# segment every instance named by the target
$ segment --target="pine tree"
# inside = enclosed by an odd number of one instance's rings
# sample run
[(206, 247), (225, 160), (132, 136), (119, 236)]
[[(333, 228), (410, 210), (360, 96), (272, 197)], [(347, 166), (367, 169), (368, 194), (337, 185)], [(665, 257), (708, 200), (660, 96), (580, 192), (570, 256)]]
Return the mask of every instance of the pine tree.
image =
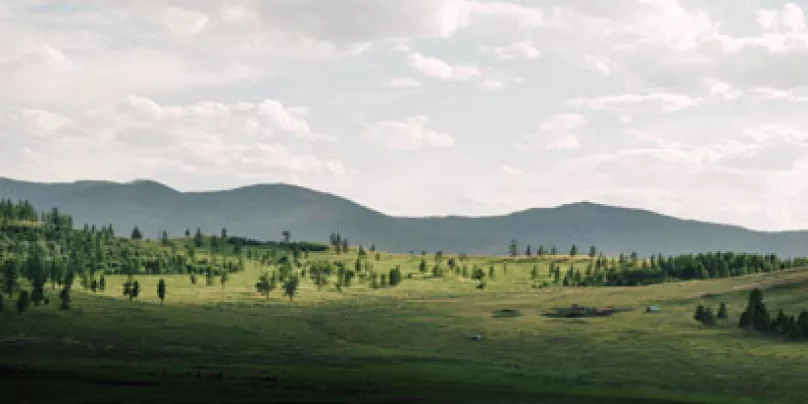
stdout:
[(130, 300), (139, 296), (140, 290), (140, 286), (139, 281), (135, 280), (132, 285), (131, 293), (130, 296)]
[(700, 304), (697, 307), (694, 314), (694, 320), (698, 321), (699, 322), (703, 322), (705, 317), (705, 311), (706, 311), (704, 306)]
[(283, 286), (284, 290), (284, 295), (290, 298), (290, 302), (295, 297), (299, 284), (299, 277), (296, 275), (290, 277), (285, 281)]
[(138, 226), (135, 226), (132, 231), (131, 233), (131, 237), (129, 237), (133, 240), (141, 240), (142, 238), (142, 234)]
[(728, 317), (727, 308), (726, 309), (726, 304), (722, 302), (720, 305), (717, 315), (717, 318), (722, 319), (724, 319)]
[(401, 282), (402, 278), (400, 267), (396, 266), (396, 267), (390, 270), (389, 273), (389, 286), (394, 287), (398, 285)]
[(265, 272), (265, 273), (260, 276), (258, 281), (255, 285), (257, 291), (268, 299), (271, 291), (272, 290), (270, 281), (269, 274)]
[(165, 305), (164, 304), (165, 297), (166, 293), (166, 284), (164, 280), (165, 279), (160, 278), (158, 282), (157, 291), (158, 296), (161, 301), (161, 306)]
[(26, 311), (28, 309), (30, 301), (29, 296), (29, 292), (25, 290), (21, 290), (18, 295), (18, 299), (16, 303), (17, 309), (17, 311), (21, 313)]
[(715, 315), (709, 307), (708, 307), (704, 309), (704, 313), (702, 323), (706, 325), (715, 325), (716, 321)]
[(70, 291), (71, 293), (71, 288), (69, 285), (65, 285), (62, 289), (59, 295), (60, 300), (61, 300), (60, 310), (67, 310), (70, 308), (71, 300)]

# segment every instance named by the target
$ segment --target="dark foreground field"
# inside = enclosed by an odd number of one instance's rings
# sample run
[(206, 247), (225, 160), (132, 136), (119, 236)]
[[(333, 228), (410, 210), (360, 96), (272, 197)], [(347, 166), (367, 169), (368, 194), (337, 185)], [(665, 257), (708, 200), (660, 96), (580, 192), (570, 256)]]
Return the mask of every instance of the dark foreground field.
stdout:
[[(110, 276), (106, 293), (95, 295), (75, 289), (72, 310), (60, 311), (55, 305), (34, 307), (22, 315), (9, 309), (0, 314), (0, 391), (4, 403), (129, 402), (329, 402), (410, 403), (808, 403), (808, 346), (804, 343), (789, 343), (743, 332), (734, 327), (751, 286), (764, 286), (768, 306), (793, 312), (808, 303), (807, 272), (800, 270), (767, 275), (630, 288), (550, 288), (533, 290), (515, 286), (481, 292), (457, 279), (407, 280), (398, 289), (356, 289), (340, 293), (303, 284), (298, 299), (289, 303), (276, 290), (267, 301), (251, 291), (257, 274), (251, 270), (235, 275), (226, 288), (190, 285), (185, 277), (168, 277), (170, 296), (162, 309), (152, 291), (157, 279), (141, 276), (144, 293), (133, 303), (120, 296), (121, 278)], [(608, 317), (565, 319), (544, 317), (550, 309), (573, 303), (596, 306), (612, 305), (636, 309)], [(691, 319), (694, 306), (702, 302), (716, 307), (720, 301), (729, 304), (730, 319), (713, 328), (705, 328)], [(661, 313), (646, 314), (642, 308), (651, 302), (661, 305)], [(506, 308), (509, 316), (496, 315)], [(481, 342), (470, 337), (481, 334)]]

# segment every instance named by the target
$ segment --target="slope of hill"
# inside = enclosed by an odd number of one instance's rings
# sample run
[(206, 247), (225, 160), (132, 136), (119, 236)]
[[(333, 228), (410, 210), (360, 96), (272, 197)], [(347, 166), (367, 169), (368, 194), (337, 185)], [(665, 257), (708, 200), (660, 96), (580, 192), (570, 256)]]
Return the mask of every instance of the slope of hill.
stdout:
[(98, 181), (81, 181), (73, 183), (36, 183), (0, 178), (0, 198), (25, 199), (40, 207), (56, 206), (73, 214), (76, 224), (112, 224), (119, 233), (128, 233), (136, 224), (152, 239), (163, 229), (174, 235), (199, 227), (206, 233), (217, 233), (224, 226), (233, 234), (262, 239), (277, 239), (283, 230), (290, 230), (294, 239), (326, 241), (331, 232), (338, 231), (347, 236), (352, 244), (375, 244), (380, 249), (397, 252), (441, 250), (477, 254), (504, 254), (511, 239), (519, 240), (521, 251), (525, 244), (555, 246), (564, 252), (574, 243), (583, 251), (591, 244), (608, 253), (636, 251), (643, 255), (657, 253), (670, 254), (713, 251), (772, 252), (782, 256), (808, 256), (808, 231), (760, 232), (734, 226), (678, 219), (648, 211), (608, 206), (587, 202), (576, 203), (550, 208), (536, 208), (501, 216), (479, 217), (434, 217), (426, 218), (392, 217), (337, 196), (286, 184), (254, 185), (231, 190), (208, 192), (181, 192), (152, 181), (121, 183)]

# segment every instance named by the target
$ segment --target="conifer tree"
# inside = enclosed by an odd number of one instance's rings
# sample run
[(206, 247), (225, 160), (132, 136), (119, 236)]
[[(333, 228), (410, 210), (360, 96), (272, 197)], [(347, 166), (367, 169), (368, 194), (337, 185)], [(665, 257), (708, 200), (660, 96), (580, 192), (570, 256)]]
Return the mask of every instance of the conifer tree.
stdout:
[(295, 297), (299, 284), (299, 278), (297, 275), (293, 275), (286, 280), (283, 285), (284, 291), (285, 296), (289, 297), (290, 301)]
[(160, 278), (158, 282), (157, 291), (158, 296), (161, 302), (161, 308), (164, 304), (164, 302), (166, 294), (166, 284), (163, 278)]
[(59, 293), (59, 297), (61, 301), (60, 310), (67, 310), (70, 308), (71, 300), (70, 291), (71, 293), (71, 288), (69, 285), (65, 285)]
[(30, 301), (29, 296), (29, 292), (25, 290), (20, 290), (16, 304), (17, 308), (17, 311), (21, 313), (26, 311), (28, 309)]
[(728, 317), (727, 308), (726, 309), (726, 304), (722, 302), (720, 305), (717, 315), (717, 318), (722, 319), (724, 319)]

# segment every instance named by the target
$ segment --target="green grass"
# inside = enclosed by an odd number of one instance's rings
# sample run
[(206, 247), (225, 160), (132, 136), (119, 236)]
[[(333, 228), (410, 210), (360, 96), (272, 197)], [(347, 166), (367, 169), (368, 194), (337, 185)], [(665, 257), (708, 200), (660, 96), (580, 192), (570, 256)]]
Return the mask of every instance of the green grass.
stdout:
[[(121, 293), (122, 276), (107, 276), (107, 292), (94, 295), (75, 287), (72, 310), (59, 311), (57, 305), (34, 307), (24, 314), (9, 311), (14, 303), (6, 300), (6, 310), (0, 317), (0, 388), (20, 390), (24, 402), (104, 401), (181, 401), (230, 402), (249, 401), (542, 403), (728, 403), (761, 402), (805, 403), (808, 378), (808, 343), (789, 343), (740, 331), (734, 326), (747, 298), (747, 289), (759, 284), (771, 288), (763, 294), (770, 309), (783, 308), (794, 314), (808, 304), (808, 270), (795, 270), (759, 276), (625, 288), (531, 288), (530, 271), (536, 261), (510, 262), (505, 276), (500, 258), (471, 257), (466, 263), (497, 267), (496, 277), (483, 292), (475, 289), (473, 282), (450, 275), (442, 279), (423, 278), (416, 272), (420, 256), (382, 254), (382, 261), (372, 261), (379, 272), (400, 264), (406, 275), (399, 287), (375, 290), (359, 284), (338, 293), (330, 285), (319, 292), (310, 280), (303, 281), (296, 300), (289, 302), (278, 288), (267, 299), (256, 294), (253, 286), (263, 269), (251, 262), (245, 272), (231, 275), (224, 289), (219, 285), (204, 287), (204, 276), (191, 286), (187, 276), (165, 276), (168, 294), (162, 309), (156, 295), (157, 277), (139, 276), (142, 296), (130, 303)], [(603, 318), (555, 319), (542, 316), (546, 311), (571, 304), (630, 307), (637, 310)], [(706, 329), (692, 319), (693, 308), (703, 302), (716, 308), (720, 302), (727, 302), (731, 320)], [(354, 256), (311, 255), (310, 259), (346, 259), (352, 268)], [(643, 308), (652, 302), (661, 305), (661, 313), (645, 314)], [(518, 310), (519, 316), (499, 317), (493, 314), (500, 309)], [(540, 276), (547, 277), (547, 260), (538, 261)], [(471, 341), (474, 334), (482, 335), (483, 341)], [(585, 268), (584, 259), (575, 264)]]

